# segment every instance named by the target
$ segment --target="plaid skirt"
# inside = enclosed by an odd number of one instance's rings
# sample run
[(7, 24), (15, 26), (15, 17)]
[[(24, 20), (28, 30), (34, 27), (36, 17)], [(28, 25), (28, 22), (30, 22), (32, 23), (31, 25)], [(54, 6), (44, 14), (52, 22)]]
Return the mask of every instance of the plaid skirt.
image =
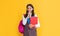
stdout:
[(24, 30), (24, 36), (37, 36), (36, 28), (29, 28), (29, 26), (27, 25), (25, 25)]

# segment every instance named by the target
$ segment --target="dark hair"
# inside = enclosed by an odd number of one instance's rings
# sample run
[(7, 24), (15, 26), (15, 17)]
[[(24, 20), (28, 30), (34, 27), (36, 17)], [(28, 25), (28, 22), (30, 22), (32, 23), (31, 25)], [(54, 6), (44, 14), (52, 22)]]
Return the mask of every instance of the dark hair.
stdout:
[[(26, 8), (28, 9), (28, 6), (31, 6), (33, 8), (32, 13), (31, 17), (32, 16), (36, 15), (34, 13), (34, 8), (32, 4), (27, 4)], [(28, 10), (26, 10), (25, 19), (28, 15)]]

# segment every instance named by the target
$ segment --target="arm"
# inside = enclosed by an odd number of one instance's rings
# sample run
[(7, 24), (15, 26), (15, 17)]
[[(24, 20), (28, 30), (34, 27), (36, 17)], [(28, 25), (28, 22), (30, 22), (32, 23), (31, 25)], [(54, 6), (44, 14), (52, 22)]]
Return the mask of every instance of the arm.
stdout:
[[(38, 18), (38, 23), (34, 26), (37, 28), (41, 27), (40, 26), (40, 23)], [(38, 16), (36, 15), (35, 15), (36, 17)]]
[(41, 27), (40, 26), (39, 20), (38, 18), (38, 23), (34, 26), (37, 28)]
[(27, 21), (27, 17), (26, 19), (23, 14), (22, 19), (23, 17), (22, 21), (23, 25), (26, 25)]

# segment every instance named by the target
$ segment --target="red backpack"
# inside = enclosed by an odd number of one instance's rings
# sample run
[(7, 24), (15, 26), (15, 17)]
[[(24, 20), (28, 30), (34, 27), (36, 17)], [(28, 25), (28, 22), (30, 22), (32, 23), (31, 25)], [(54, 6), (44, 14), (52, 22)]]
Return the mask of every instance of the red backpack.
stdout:
[(22, 22), (22, 19), (19, 24), (18, 29), (20, 33), (24, 33), (24, 26)]

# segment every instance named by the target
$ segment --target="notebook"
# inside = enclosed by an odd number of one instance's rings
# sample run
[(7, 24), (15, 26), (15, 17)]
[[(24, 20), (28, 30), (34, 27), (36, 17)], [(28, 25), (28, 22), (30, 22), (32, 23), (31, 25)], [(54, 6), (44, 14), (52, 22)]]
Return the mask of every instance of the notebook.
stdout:
[(31, 17), (30, 20), (30, 24), (36, 25), (38, 22), (38, 18), (36, 17)]

